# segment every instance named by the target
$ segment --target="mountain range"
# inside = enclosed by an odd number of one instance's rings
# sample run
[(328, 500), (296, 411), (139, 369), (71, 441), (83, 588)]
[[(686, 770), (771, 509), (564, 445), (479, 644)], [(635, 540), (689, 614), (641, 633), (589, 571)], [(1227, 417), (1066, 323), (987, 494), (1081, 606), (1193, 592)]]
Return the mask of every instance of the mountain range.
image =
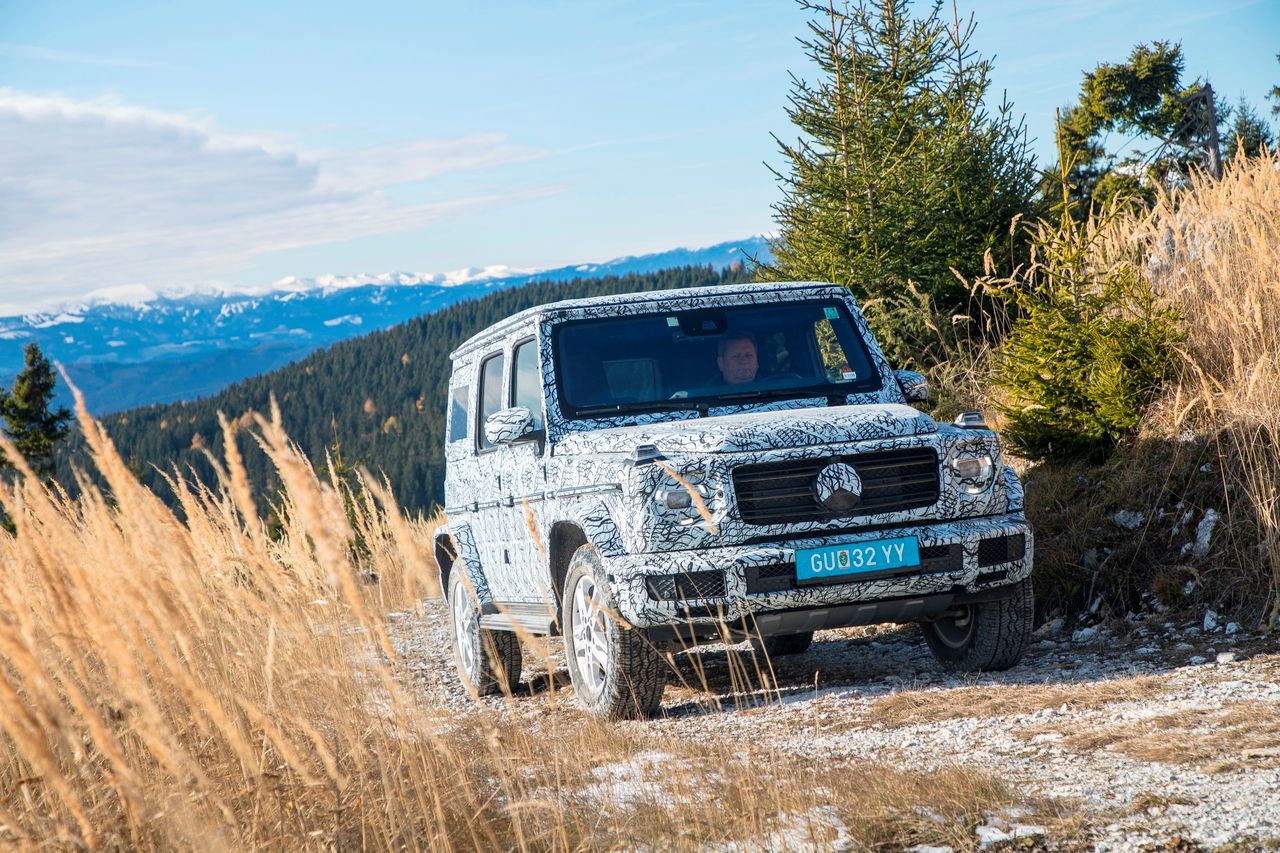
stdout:
[(500, 289), (534, 282), (586, 280), (688, 266), (707, 266), (720, 271), (754, 256), (766, 261), (770, 256), (766, 238), (754, 237), (698, 249), (682, 249), (551, 269), (521, 270), (505, 267), (472, 268), (444, 274), (397, 273), (283, 279), (255, 292), (172, 292), (161, 294), (138, 288), (125, 288), (47, 312), (0, 318), (0, 382), (7, 386), (22, 366), (22, 345), (35, 340), (47, 356), (59, 363), (84, 394), (91, 412), (99, 415), (143, 405), (201, 398), (244, 378), (270, 371), (338, 341), (379, 330)]

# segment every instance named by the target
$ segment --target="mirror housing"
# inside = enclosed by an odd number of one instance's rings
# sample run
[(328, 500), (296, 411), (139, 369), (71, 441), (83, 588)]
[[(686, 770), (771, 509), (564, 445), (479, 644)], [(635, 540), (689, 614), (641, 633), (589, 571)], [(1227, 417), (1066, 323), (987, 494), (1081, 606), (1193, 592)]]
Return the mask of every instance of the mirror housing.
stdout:
[(532, 412), (528, 408), (517, 406), (495, 412), (486, 419), (484, 426), (485, 440), (492, 445), (509, 444), (532, 436), (534, 432), (534, 420)]
[(927, 401), (929, 397), (929, 389), (927, 380), (922, 374), (913, 371), (895, 370), (895, 375), (905, 398), (906, 402), (910, 403)]

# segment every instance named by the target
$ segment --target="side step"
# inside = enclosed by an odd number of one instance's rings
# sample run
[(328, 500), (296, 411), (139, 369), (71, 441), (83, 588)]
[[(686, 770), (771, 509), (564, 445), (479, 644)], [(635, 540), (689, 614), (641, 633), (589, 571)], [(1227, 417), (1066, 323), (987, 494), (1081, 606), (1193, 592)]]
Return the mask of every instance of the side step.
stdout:
[(482, 628), (488, 630), (511, 631), (520, 630), (539, 635), (546, 635), (557, 633), (555, 608), (543, 603), (517, 602), (486, 602), (481, 609), (480, 624)]

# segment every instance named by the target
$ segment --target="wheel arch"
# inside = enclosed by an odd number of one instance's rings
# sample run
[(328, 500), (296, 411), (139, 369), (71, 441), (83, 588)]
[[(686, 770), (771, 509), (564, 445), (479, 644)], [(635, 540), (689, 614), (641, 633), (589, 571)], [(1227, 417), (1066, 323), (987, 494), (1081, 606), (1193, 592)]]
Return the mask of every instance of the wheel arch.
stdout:
[(442, 595), (448, 595), (448, 584), (454, 571), (460, 567), (465, 571), (475, 591), (477, 599), (482, 605), (492, 600), (492, 596), (480, 562), (472, 531), (469, 523), (437, 528), (434, 539), (435, 553)]
[(575, 521), (561, 520), (552, 525), (549, 536), (548, 561), (551, 584), (558, 610), (565, 581), (567, 577), (572, 556), (577, 549), (590, 541), (583, 527)]

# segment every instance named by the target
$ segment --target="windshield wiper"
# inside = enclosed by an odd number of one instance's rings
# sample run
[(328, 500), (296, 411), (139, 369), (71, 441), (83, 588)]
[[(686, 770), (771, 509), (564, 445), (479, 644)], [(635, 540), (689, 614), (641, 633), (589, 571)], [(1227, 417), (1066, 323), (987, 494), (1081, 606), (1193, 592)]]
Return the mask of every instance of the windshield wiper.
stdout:
[(644, 402), (624, 403), (579, 407), (574, 410), (575, 416), (589, 416), (605, 414), (620, 414), (665, 411), (696, 410), (699, 405), (688, 398), (683, 398), (676, 400), (664, 400)]
[(763, 388), (731, 393), (719, 394), (715, 396), (713, 405), (723, 401), (731, 401), (736, 402), (754, 400), (768, 400), (794, 398), (825, 397), (826, 398), (839, 397), (843, 399), (845, 395), (830, 385), (818, 385), (779, 388)]

